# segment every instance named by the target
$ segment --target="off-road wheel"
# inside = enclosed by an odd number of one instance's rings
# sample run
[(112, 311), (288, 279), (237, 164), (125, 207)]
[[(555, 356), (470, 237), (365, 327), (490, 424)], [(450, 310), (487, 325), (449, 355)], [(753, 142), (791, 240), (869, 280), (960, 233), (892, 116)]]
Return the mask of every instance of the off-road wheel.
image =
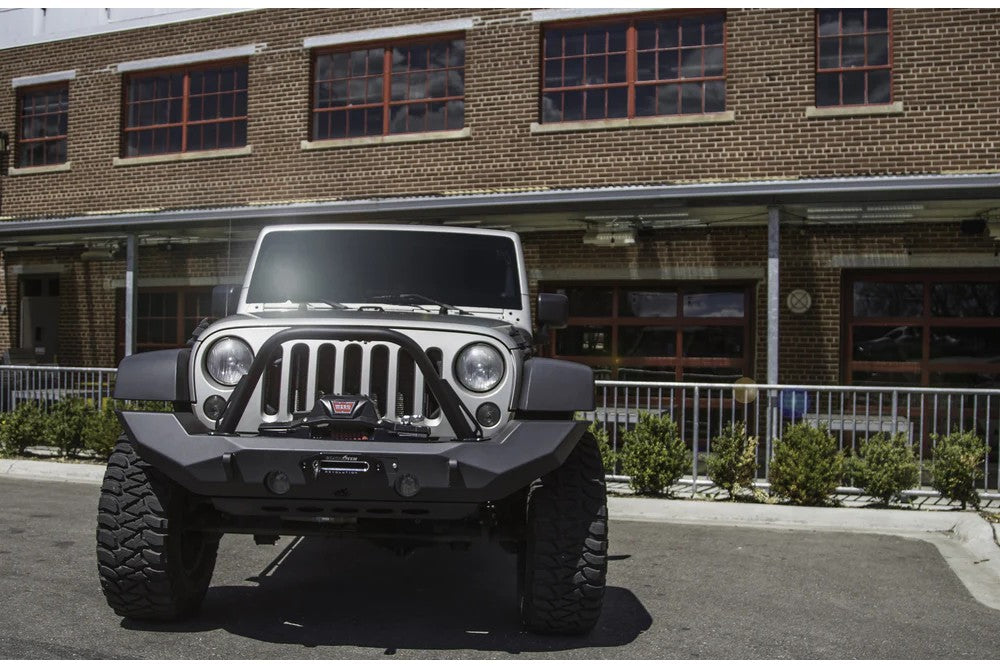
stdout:
[(177, 620), (191, 615), (197, 611), (206, 593), (215, 565), (219, 536), (187, 530), (190, 523), (190, 497), (185, 490), (157, 473), (135, 451), (128, 438), (122, 435), (110, 457), (102, 486), (98, 510), (97, 551), (99, 578), (108, 603), (115, 613), (126, 618), (162, 621)]
[(604, 473), (597, 443), (591, 434), (586, 432), (563, 465), (532, 483), (528, 493), (525, 546), (519, 562), (520, 611), (523, 624), (532, 631), (549, 634), (580, 634), (591, 630), (600, 616), (605, 586), (607, 563), (607, 511)]

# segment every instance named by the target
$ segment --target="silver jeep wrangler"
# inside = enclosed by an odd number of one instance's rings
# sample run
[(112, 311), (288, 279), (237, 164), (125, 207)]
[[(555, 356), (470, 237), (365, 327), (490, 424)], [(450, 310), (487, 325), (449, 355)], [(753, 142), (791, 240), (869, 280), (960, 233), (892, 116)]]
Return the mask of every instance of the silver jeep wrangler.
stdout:
[[(169, 401), (173, 412), (120, 411), (124, 432), (108, 463), (99, 505), (97, 544), (99, 575), (107, 601), (116, 613), (127, 618), (169, 620), (195, 614), (208, 589), (222, 533), (253, 534), (258, 543), (273, 544), (279, 535), (346, 535), (369, 539), (402, 552), (424, 544), (467, 544), (486, 537), (517, 554), (520, 610), (525, 626), (539, 632), (580, 633), (592, 629), (600, 614), (606, 576), (607, 518), (604, 473), (596, 441), (573, 413), (594, 408), (593, 374), (585, 365), (535, 357), (525, 265), (519, 238), (513, 233), (438, 227), (324, 224), (268, 227), (258, 237), (243, 286), (219, 286), (213, 294), (214, 321), (198, 327), (189, 348), (138, 354), (125, 358), (119, 367), (114, 398), (130, 401)], [(536, 309), (541, 330), (566, 325), (567, 303), (563, 295), (541, 294)]]

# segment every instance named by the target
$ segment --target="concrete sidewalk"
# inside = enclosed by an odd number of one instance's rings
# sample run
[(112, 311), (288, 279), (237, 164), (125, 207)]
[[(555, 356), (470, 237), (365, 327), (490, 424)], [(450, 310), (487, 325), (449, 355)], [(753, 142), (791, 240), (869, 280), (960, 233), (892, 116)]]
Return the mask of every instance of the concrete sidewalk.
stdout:
[[(974, 597), (982, 604), (1000, 610), (1000, 548), (994, 526), (972, 511), (932, 511), (897, 509), (799, 507), (784, 505), (695, 500), (680, 500), (613, 496), (608, 499), (609, 513), (613, 520), (812, 531), (883, 534), (927, 541), (935, 545), (951, 568)], [(105, 469), (103, 465), (25, 460), (0, 459), (0, 476), (100, 485)]]

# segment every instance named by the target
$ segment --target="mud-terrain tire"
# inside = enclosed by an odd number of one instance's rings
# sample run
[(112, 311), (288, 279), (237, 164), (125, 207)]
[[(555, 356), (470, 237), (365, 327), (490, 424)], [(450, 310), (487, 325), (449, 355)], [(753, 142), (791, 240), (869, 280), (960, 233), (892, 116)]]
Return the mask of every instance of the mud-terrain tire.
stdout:
[(185, 530), (189, 517), (189, 498), (186, 491), (159, 474), (140, 458), (127, 438), (122, 435), (110, 457), (102, 486), (98, 509), (97, 552), (99, 578), (107, 602), (117, 615), (132, 619), (167, 621), (188, 617), (197, 611), (206, 593), (215, 566), (219, 536)]
[(548, 634), (582, 634), (592, 629), (600, 616), (605, 588), (608, 542), (606, 493), (604, 473), (597, 443), (591, 434), (586, 432), (563, 465), (532, 483), (528, 493), (525, 549), (518, 560), (521, 571), (520, 611), (523, 624), (531, 631)]

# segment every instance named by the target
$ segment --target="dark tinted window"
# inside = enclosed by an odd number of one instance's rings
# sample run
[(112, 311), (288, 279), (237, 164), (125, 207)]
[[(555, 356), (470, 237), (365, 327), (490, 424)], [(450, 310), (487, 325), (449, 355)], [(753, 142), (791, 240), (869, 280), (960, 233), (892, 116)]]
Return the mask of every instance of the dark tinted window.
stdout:
[(418, 294), (453, 305), (517, 309), (522, 307), (515, 245), (509, 238), (474, 234), (377, 230), (307, 230), (270, 233), (263, 239), (249, 288), (248, 303), (315, 302), (369, 303), (377, 297), (396, 294)]

